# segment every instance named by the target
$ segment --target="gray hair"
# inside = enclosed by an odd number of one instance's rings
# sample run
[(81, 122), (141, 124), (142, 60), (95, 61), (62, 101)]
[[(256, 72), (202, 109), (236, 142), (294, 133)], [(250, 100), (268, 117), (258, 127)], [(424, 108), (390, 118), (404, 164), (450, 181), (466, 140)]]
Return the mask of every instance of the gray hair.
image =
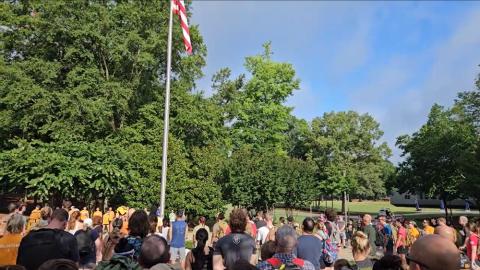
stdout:
[(6, 229), (9, 233), (16, 234), (21, 233), (24, 229), (25, 223), (25, 219), (23, 215), (19, 214), (13, 214), (9, 219), (7, 223), (7, 227)]
[(295, 247), (297, 244), (297, 234), (294, 228), (288, 225), (284, 225), (278, 229), (275, 234), (275, 239), (277, 244), (277, 248), (281, 251), (292, 251)]

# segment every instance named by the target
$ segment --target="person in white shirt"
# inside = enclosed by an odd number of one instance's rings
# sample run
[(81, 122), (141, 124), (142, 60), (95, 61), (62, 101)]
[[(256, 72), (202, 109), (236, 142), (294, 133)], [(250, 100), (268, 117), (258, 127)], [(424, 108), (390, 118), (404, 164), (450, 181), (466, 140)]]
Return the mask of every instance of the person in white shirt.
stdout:
[(192, 240), (193, 242), (194, 247), (198, 246), (197, 245), (196, 234), (199, 229), (204, 229), (208, 232), (209, 238), (210, 240), (210, 229), (206, 224), (206, 218), (202, 216), (200, 216), (198, 221), (199, 223), (198, 225), (194, 227), (193, 232)]
[(263, 226), (257, 230), (257, 244), (261, 246), (262, 245), (266, 242), (267, 238), (268, 235), (270, 230), (269, 229), (267, 226)]

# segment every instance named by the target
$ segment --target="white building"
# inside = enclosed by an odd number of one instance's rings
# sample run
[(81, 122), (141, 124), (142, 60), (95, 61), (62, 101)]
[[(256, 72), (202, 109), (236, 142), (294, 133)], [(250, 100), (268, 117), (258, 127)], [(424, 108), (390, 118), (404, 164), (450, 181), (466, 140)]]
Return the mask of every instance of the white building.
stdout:
[[(390, 197), (390, 201), (392, 205), (399, 206), (410, 206), (415, 207), (417, 198), (420, 208), (425, 207), (436, 207), (440, 208), (441, 200), (437, 198), (429, 198), (424, 195), (426, 194), (418, 194), (402, 193), (394, 192)], [(458, 208), (465, 208), (466, 201), (463, 199), (456, 199), (454, 200), (448, 201), (448, 206)], [(476, 205), (474, 199), (468, 199), (471, 208)]]

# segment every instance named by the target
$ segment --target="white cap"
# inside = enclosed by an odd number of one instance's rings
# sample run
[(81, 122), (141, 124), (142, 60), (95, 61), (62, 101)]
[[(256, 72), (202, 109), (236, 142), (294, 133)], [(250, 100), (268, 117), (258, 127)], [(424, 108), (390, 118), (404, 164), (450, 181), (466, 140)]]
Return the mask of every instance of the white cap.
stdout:
[(92, 219), (88, 218), (83, 221), (84, 225), (88, 227), (92, 227), (93, 226), (93, 222)]

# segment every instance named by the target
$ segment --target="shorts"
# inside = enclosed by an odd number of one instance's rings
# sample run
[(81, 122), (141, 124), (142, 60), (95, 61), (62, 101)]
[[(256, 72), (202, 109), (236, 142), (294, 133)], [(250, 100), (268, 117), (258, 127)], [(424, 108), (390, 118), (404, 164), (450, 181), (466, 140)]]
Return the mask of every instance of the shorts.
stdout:
[(340, 239), (344, 240), (347, 239), (346, 232), (340, 232)]
[(185, 247), (178, 248), (170, 247), (171, 259), (172, 261), (176, 261), (178, 257), (181, 260), (179, 261), (184, 261), (186, 256), (186, 251)]
[(407, 254), (408, 252), (408, 248), (405, 247), (405, 246), (401, 246), (397, 248), (397, 253), (400, 254)]

